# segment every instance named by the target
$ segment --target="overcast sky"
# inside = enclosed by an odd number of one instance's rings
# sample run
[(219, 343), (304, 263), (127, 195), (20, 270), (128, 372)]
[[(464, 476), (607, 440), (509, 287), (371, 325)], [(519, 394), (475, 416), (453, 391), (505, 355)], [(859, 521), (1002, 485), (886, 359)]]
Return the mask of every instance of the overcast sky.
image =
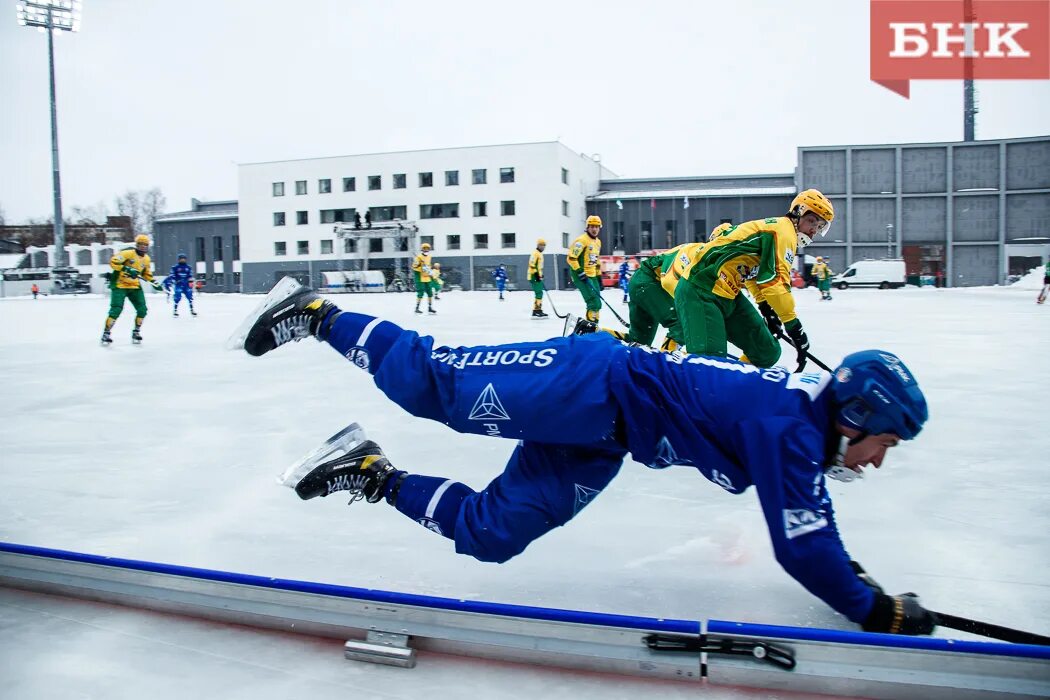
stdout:
[[(93, 206), (128, 189), (162, 188), (170, 211), (189, 209), (190, 199), (234, 199), (237, 194), (237, 163), (348, 154), (559, 139), (575, 151), (600, 155), (604, 164), (622, 177), (792, 172), (799, 145), (961, 140), (961, 82), (913, 81), (910, 101), (869, 82), (868, 0), (617, 1), (437, 2), (426, 0), (84, 0), (82, 32), (55, 39), (63, 205)], [(0, 205), (9, 224), (52, 211), (46, 35), (16, 24), (15, 0), (0, 0)], [(1050, 133), (1050, 81), (978, 82), (978, 139), (1031, 136)]]

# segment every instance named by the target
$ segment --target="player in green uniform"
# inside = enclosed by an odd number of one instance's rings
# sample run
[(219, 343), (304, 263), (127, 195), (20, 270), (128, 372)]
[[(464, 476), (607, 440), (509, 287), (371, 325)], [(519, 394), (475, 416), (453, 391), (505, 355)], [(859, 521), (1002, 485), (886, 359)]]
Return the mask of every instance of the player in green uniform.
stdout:
[[(797, 195), (784, 216), (746, 222), (732, 228), (705, 245), (683, 274), (684, 284), (677, 284), (675, 300), (683, 326), (687, 350), (691, 353), (725, 357), (728, 341), (739, 347), (754, 365), (769, 368), (779, 360), (782, 348), (772, 332), (781, 324), (795, 346), (802, 363), (810, 342), (796, 315), (790, 288), (790, 276), (798, 244), (806, 245), (816, 236), (825, 234), (834, 217), (834, 210), (830, 201), (819, 191), (811, 189)], [(762, 315), (739, 293), (752, 279), (761, 293), (760, 306)]]
[(122, 312), (126, 300), (131, 302), (135, 309), (136, 316), (132, 334), (132, 342), (138, 344), (142, 339), (140, 330), (147, 312), (144, 293), (140, 285), (140, 277), (150, 283), (156, 291), (160, 291), (162, 285), (153, 278), (149, 253), (150, 240), (148, 236), (141, 234), (135, 237), (135, 246), (122, 250), (111, 258), (110, 286), (111, 290), (110, 306), (106, 319), (101, 341), (104, 346), (112, 343), (111, 329)]
[(549, 317), (542, 309), (542, 303), (544, 291), (543, 274), (543, 254), (546, 244), (545, 239), (539, 238), (536, 243), (536, 248), (531, 252), (527, 270), (527, 278), (534, 293), (532, 317), (538, 319)]
[(601, 286), (599, 259), (601, 247), (599, 236), (602, 225), (601, 217), (590, 215), (586, 221), (586, 232), (578, 237), (572, 244), (566, 257), (574, 283), (584, 299), (586, 306), (586, 320), (597, 323), (601, 306), (600, 290)]

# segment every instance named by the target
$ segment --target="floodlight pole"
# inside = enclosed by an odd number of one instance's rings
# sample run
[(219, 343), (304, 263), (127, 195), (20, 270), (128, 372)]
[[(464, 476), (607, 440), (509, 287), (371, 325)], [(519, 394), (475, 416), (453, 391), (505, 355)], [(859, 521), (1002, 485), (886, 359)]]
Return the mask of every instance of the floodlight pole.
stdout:
[(50, 92), (51, 134), (53, 177), (53, 194), (55, 249), (54, 267), (66, 267), (68, 262), (66, 254), (64, 221), (62, 213), (57, 128), (57, 116), (53, 40), (54, 29), (52, 9), (49, 5), (47, 12), (47, 22)]

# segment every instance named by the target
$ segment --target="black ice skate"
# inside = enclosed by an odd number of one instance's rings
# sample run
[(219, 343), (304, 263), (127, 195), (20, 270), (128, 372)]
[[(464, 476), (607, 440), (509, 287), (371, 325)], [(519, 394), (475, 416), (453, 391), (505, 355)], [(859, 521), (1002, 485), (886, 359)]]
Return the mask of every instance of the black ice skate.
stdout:
[(133, 344), (140, 344), (143, 339), (141, 334), (138, 328), (132, 329), (131, 338)]
[(436, 314), (437, 312), (436, 310), (431, 307), (428, 307), (428, 313), (432, 314)]
[(301, 285), (290, 277), (286, 277), (274, 287), (257, 310), (246, 319), (230, 338), (227, 345), (232, 349), (243, 347), (250, 355), (260, 356), (291, 341), (298, 341), (311, 335), (317, 336), (322, 321), (328, 320), (324, 330), (329, 330), (339, 312), (334, 305), (318, 296), (314, 291)]
[(196, 311), (191, 307), (190, 309), (191, 315), (195, 317), (198, 315)]
[(319, 496), (323, 497), (341, 491), (348, 491), (351, 497), (349, 504), (362, 499), (370, 503), (378, 502), (382, 498), (383, 488), (388, 478), (397, 471), (392, 467), (379, 446), (370, 440), (365, 440), (345, 454), (323, 463), (313, 469), (295, 485), (294, 489), (301, 499), (308, 500)]
[(112, 340), (111, 335), (109, 330), (104, 330), (99, 343), (103, 346), (108, 346), (112, 344)]
[(178, 317), (179, 315), (177, 310), (174, 310), (173, 313), (173, 317)]

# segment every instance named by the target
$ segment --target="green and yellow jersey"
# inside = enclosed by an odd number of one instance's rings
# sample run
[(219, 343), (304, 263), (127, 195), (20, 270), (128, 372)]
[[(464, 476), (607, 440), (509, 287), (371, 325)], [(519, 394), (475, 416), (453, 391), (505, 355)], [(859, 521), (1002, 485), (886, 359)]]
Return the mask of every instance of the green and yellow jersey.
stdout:
[[(140, 289), (139, 278), (152, 282), (153, 278), (149, 254), (139, 255), (134, 247), (122, 250), (111, 258), (110, 265), (116, 275), (115, 287), (122, 289)], [(128, 274), (128, 270), (135, 270), (138, 274), (134, 277)]]
[(791, 272), (797, 246), (797, 234), (793, 222), (787, 217), (775, 217), (742, 223), (706, 244), (685, 270), (683, 278), (714, 295), (733, 300), (745, 286), (750, 290), (757, 301), (767, 301), (784, 323), (796, 319), (794, 300), (790, 291)]
[(816, 262), (811, 269), (811, 274), (819, 280), (823, 281), (831, 278), (834, 274), (830, 267), (825, 262)]
[(415, 258), (412, 267), (413, 272), (419, 275), (419, 281), (424, 282), (431, 282), (431, 254), (420, 252)]
[(585, 232), (578, 237), (572, 244), (567, 255), (567, 262), (571, 269), (578, 275), (583, 275), (589, 277), (596, 277), (600, 275), (599, 259), (601, 248), (601, 242), (599, 237), (592, 238)]
[(531, 281), (542, 279), (543, 269), (543, 253), (535, 249), (530, 254), (527, 271), (527, 279)]

